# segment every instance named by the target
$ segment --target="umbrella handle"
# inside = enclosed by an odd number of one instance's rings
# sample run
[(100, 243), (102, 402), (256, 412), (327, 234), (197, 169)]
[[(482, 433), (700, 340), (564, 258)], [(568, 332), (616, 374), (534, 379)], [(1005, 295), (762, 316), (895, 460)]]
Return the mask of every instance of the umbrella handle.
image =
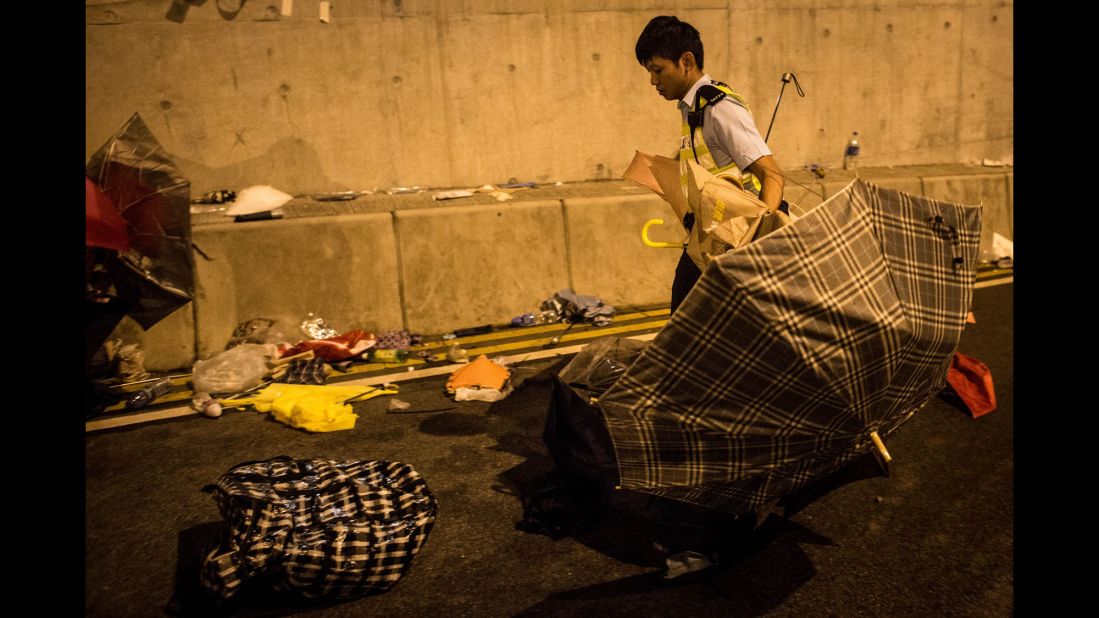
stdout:
[(683, 248), (683, 243), (672, 243), (656, 241), (651, 240), (648, 236), (648, 229), (654, 225), (662, 225), (665, 221), (662, 219), (650, 219), (643, 227), (641, 234), (643, 242), (646, 246), (653, 248), (674, 248), (679, 249)]
[(892, 459), (877, 431), (873, 431), (869, 434), (875, 448), (874, 453), (877, 460), (884, 473), (888, 478), (889, 474), (889, 464)]
[(872, 431), (870, 436), (880, 456), (885, 463), (889, 463), (892, 459), (879, 435), (876, 431)]

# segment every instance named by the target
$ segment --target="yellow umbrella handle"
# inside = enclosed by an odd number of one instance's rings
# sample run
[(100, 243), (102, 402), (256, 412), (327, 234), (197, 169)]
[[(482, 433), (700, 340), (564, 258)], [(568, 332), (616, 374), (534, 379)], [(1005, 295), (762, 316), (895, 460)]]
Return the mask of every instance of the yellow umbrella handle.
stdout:
[(673, 248), (680, 249), (683, 247), (683, 243), (672, 243), (653, 241), (648, 236), (648, 231), (651, 226), (656, 225), (661, 225), (664, 223), (663, 219), (651, 219), (644, 224), (642, 231), (642, 239), (644, 244), (649, 247), (656, 248)]

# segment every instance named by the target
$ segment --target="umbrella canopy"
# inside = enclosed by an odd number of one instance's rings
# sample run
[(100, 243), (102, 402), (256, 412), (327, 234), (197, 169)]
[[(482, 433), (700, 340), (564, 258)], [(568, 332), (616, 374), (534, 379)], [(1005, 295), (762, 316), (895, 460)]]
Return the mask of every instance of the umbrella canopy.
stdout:
[(128, 225), (111, 201), (90, 178), (86, 178), (86, 247), (100, 247), (117, 251), (127, 251), (130, 247), (130, 243)]
[[(109, 238), (108, 242), (88, 240), (88, 244), (113, 248), (105, 257), (105, 265), (120, 302), (128, 307), (127, 313), (146, 330), (192, 299), (194, 294), (194, 267), (191, 243), (190, 207), (190, 183), (180, 173), (138, 114), (134, 114), (87, 162), (86, 174), (89, 181), (87, 205), (89, 238)], [(125, 221), (128, 237), (123, 240), (118, 235), (119, 225), (116, 213)], [(93, 217), (97, 230), (92, 233)]]
[(886, 438), (941, 390), (970, 308), (980, 237), (980, 208), (909, 195), (858, 180), (787, 226), (710, 261), (695, 287), (656, 338), (598, 401), (616, 456), (621, 486), (728, 512), (764, 511), (793, 490), (829, 474), (872, 448), (872, 432)]

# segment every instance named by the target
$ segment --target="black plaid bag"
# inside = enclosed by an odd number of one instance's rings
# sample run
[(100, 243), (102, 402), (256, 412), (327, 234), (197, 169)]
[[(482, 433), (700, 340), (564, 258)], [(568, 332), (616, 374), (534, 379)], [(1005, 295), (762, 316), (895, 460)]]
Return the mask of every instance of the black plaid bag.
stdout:
[(400, 579), (422, 547), (434, 523), (438, 505), (421, 476), (408, 464), (386, 461), (337, 461), (318, 459), (295, 460), (283, 456), (271, 460), (238, 464), (203, 491), (212, 492), (227, 526), (205, 555), (200, 576), (202, 586), (224, 601), (233, 597), (246, 581), (261, 578), (272, 582), (276, 589), (296, 592), (307, 598), (344, 599), (387, 591)]

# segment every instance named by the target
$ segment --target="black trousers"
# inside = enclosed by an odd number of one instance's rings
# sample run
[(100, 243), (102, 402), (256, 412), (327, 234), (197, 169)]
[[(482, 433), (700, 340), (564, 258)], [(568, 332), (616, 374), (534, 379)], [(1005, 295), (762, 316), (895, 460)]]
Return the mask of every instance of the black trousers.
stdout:
[(675, 275), (672, 286), (670, 311), (673, 315), (687, 294), (693, 287), (701, 275), (701, 271), (690, 258), (684, 249), (675, 271)]

